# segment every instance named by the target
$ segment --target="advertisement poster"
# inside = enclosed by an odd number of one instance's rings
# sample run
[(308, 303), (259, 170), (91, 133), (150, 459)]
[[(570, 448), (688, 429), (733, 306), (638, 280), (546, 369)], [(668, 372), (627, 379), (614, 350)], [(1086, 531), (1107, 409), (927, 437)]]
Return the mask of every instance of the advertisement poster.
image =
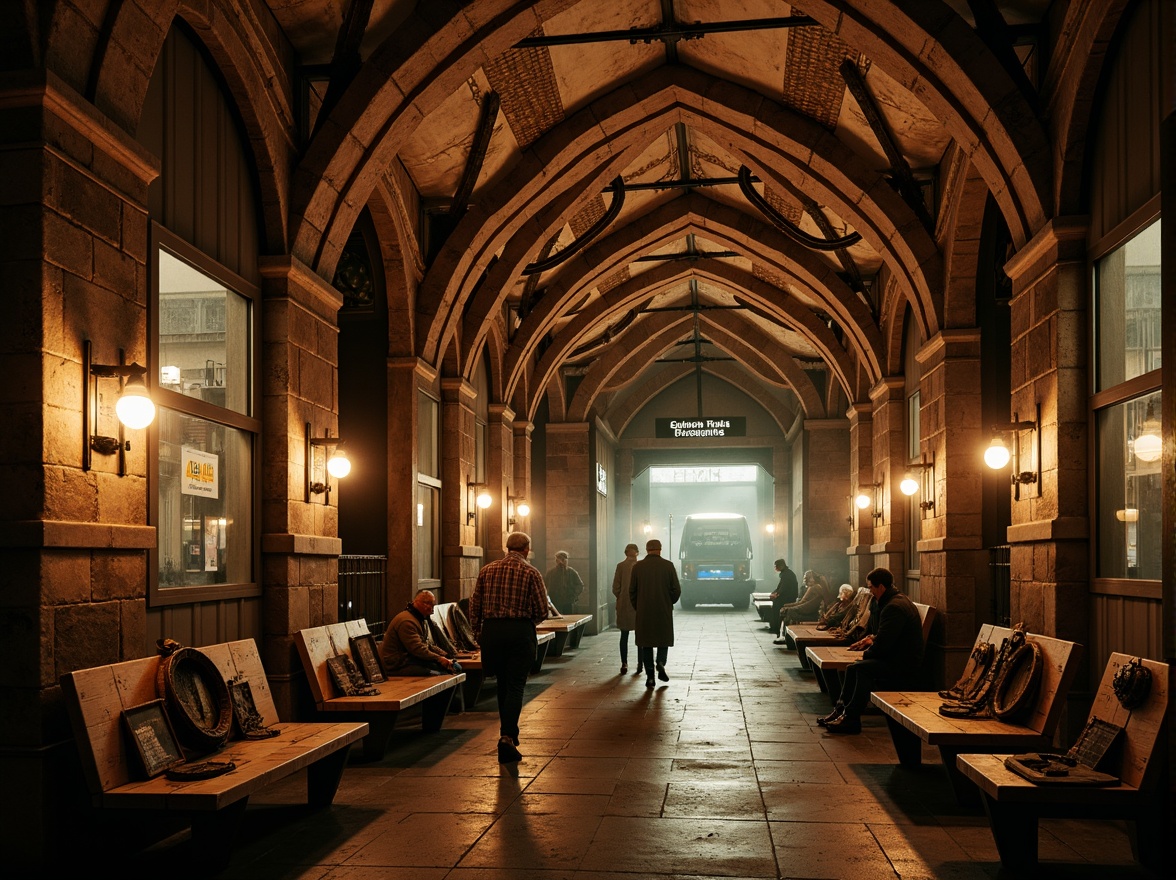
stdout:
[(218, 567), (219, 553), (220, 522), (218, 517), (205, 517), (204, 524), (204, 571), (216, 571)]
[(208, 453), (185, 446), (181, 447), (183, 473), (181, 483), (181, 494), (214, 499), (218, 498), (218, 471), (219, 460), (217, 455)]

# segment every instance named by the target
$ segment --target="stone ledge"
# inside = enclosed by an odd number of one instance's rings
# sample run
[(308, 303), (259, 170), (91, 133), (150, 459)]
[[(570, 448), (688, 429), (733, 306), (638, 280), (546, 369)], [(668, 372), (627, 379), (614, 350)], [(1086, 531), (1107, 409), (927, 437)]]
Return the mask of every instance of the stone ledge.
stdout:
[(1089, 520), (1085, 517), (1060, 517), (1056, 519), (1017, 524), (1009, 526), (1006, 532), (1008, 543), (1013, 544), (1055, 540), (1076, 541), (1089, 539)]
[(0, 546), (6, 547), (43, 548), (80, 548), (142, 550), (154, 548), (157, 540), (155, 527), (140, 525), (124, 525), (75, 521), (34, 520), (9, 523), (0, 535)]
[(917, 542), (917, 548), (919, 552), (934, 552), (958, 550), (965, 551), (974, 551), (988, 549), (981, 546), (980, 538), (974, 536), (956, 538), (948, 537), (939, 537), (922, 539)]
[(261, 536), (261, 553), (316, 556), (339, 556), (342, 551), (342, 541), (338, 538), (324, 536), (284, 533), (272, 533)]

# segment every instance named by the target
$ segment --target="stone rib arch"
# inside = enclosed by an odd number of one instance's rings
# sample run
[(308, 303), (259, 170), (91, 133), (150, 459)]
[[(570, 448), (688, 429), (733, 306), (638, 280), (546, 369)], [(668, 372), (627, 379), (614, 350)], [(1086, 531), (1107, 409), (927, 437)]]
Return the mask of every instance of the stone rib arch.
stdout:
[[(774, 271), (808, 289), (847, 329), (847, 337), (860, 362), (865, 363), (872, 376), (881, 376), (882, 338), (867, 307), (828, 266), (772, 228), (724, 206), (699, 196), (688, 196), (654, 210), (650, 234), (634, 242), (625, 241), (635, 227), (631, 225), (587, 249), (586, 261), (594, 267), (592, 276), (584, 281), (585, 288), (606, 277), (634, 256), (695, 230), (738, 251), (754, 243), (763, 245), (763, 251), (748, 255), (770, 265)], [(516, 333), (514, 347), (521, 352), (507, 362), (513, 370), (551, 329), (570, 304), (582, 296), (582, 288), (570, 290), (549, 290)], [(728, 270), (706, 269), (699, 272), (722, 283), (733, 284), (748, 292), (757, 291), (771, 311), (774, 298), (766, 294), (779, 290), (744, 273), (728, 274)], [(828, 358), (850, 394), (854, 394), (850, 368), (843, 358), (841, 345), (826, 345), (823, 354)], [(826, 336), (808, 308), (787, 313), (816, 340)], [(632, 300), (618, 300), (641, 281), (630, 280), (603, 299), (622, 311)], [(686, 277), (690, 274), (656, 269), (636, 277), (654, 280)], [(770, 251), (773, 246), (787, 249), (788, 257)], [(685, 213), (691, 203), (696, 209)], [(609, 253), (624, 246), (619, 254)], [(607, 313), (595, 315), (603, 320)], [(736, 222), (742, 229), (732, 229)]]
[(176, 17), (184, 21), (193, 31), (227, 85), (228, 96), (241, 121), (245, 137), (244, 148), (253, 160), (257, 179), (263, 244), (267, 252), (286, 253), (289, 216), (289, 158), (294, 152), (292, 107), (281, 98), (290, 88), (269, 88), (268, 83), (286, 79), (274, 48), (248, 39), (258, 32), (238, 27), (234, 20), (247, 13), (233, 0), (205, 3), (168, 1), (157, 4), (122, 4), (94, 53), (90, 75), (95, 105), (131, 134), (138, 126), (151, 76)]
[[(494, 57), (551, 16), (571, 5), (571, 0), (529, 3), (489, 2), (468, 10), (456, 0), (435, 0), (429, 17), (414, 14), (369, 60), (327, 122), (299, 168), (293, 215), (300, 219), (294, 233), (294, 253), (325, 276), (331, 272), (344, 236), (378, 176), (419, 122), (450, 93), (444, 86), (465, 81), (485, 58)], [(1046, 219), (1044, 194), (1049, 186), (1049, 154), (1042, 125), (999, 62), (961, 18), (942, 4), (864, 1), (837, 3), (819, 0), (805, 11), (886, 69), (890, 76), (913, 91), (972, 155), (1005, 214), (1017, 245), (1024, 243)], [(430, 60), (438, 58), (449, 63), (440, 70)]]
[(406, 20), (372, 53), (314, 137), (296, 171), (291, 210), (296, 220), (291, 237), (293, 253), (325, 277), (330, 275), (360, 206), (365, 203), (383, 170), (387, 168), (421, 121), (491, 58), (497, 57), (578, 0), (480, 0), (475, 5), (461, 0), (421, 0)]
[(843, 2), (839, 0), (815, 0), (804, 5), (805, 12), (878, 64), (920, 99), (946, 126), (955, 141), (972, 157), (1001, 209), (1017, 248), (1023, 246), (1050, 217), (1048, 198), (1051, 175), (1049, 140), (1041, 119), (999, 61), (962, 17), (941, 2)]
[[(591, 304), (564, 329), (535, 367), (535, 372), (541, 377), (554, 373), (572, 350), (577, 346), (611, 314), (622, 314), (646, 299), (659, 288), (692, 277), (704, 278), (740, 291), (754, 302), (761, 305), (770, 316), (805, 333), (823, 355), (840, 382), (851, 382), (854, 364), (827, 326), (808, 308), (792, 298), (784, 298), (778, 289), (755, 277), (734, 267), (690, 268), (675, 264), (645, 273), (622, 284)], [(507, 387), (511, 388), (516, 380), (515, 372), (530, 361), (530, 344), (523, 350), (518, 335), (504, 365), (508, 372)], [(805, 375), (805, 382), (786, 368), (784, 373), (796, 379), (794, 390), (804, 401), (809, 399), (802, 389), (812, 382)], [(813, 411), (821, 411), (823, 407), (817, 399)]]
[[(705, 89), (714, 82), (705, 74), (681, 68), (660, 68), (622, 89), (623, 105), (612, 92), (542, 137), (499, 184), (481, 197), (485, 204), (505, 207), (471, 211), (457, 228), (424, 285), (420, 312), (432, 318), (432, 328), (418, 332), (418, 342), (425, 359), (447, 331), (444, 326), (456, 320), (457, 307), (471, 296), (469, 280), (472, 271), (491, 264), (491, 255), (507, 248), (493, 265), (482, 288), (482, 301), (463, 310), (470, 315), (492, 312), (540, 244), (554, 232), (554, 225), (536, 226), (517, 243), (523, 220), (515, 230), (495, 225), (507, 219), (540, 216), (551, 200), (545, 191), (527, 203), (534, 180), (544, 175), (565, 185), (568, 177), (584, 170), (555, 164), (550, 155), (558, 148), (566, 161), (610, 151), (641, 149), (673, 123), (681, 120), (705, 129), (770, 176), (773, 163), (757, 159), (755, 153), (769, 146), (778, 152), (774, 158), (792, 163), (801, 179), (790, 184), (826, 201), (851, 222), (889, 262), (903, 255), (909, 264), (895, 265), (896, 274), (912, 281), (909, 293), (932, 328), (938, 326), (939, 307), (930, 291), (941, 289), (941, 263), (936, 245), (906, 205), (877, 174), (820, 126), (739, 86), (723, 82), (724, 104), (717, 104)], [(591, 247), (561, 267), (561, 275), (590, 263)], [(580, 186), (581, 193), (602, 188), (602, 180), (611, 179), (594, 166), (589, 169), (596, 186)], [(647, 115), (633, 125), (630, 103), (638, 99)], [(609, 108), (619, 106), (618, 129), (610, 124)], [(598, 143), (580, 144), (578, 139), (597, 134), (606, 139)], [(791, 132), (800, 129), (812, 144), (795, 141)], [(834, 151), (842, 168), (820, 156)], [(718, 119), (692, 105), (723, 115)], [(568, 147), (569, 138), (578, 140), (574, 149)], [(820, 170), (832, 182), (821, 183)]]
[(419, 251), (411, 244), (413, 239), (404, 214), (399, 195), (385, 180), (374, 192), (367, 206), (377, 232), (387, 289), (388, 325), (388, 346), (387, 353), (389, 357), (414, 357), (413, 334), (416, 292), (423, 274), (423, 267), (416, 258)]
[[(634, 363), (644, 366), (651, 363), (679, 340), (683, 331), (691, 322), (690, 316), (661, 315), (657, 323), (661, 326), (645, 338), (640, 346), (632, 349), (617, 348), (590, 368), (567, 407), (567, 421), (586, 421), (591, 417), (594, 401), (610, 387), (615, 376), (632, 370)], [(785, 424), (776, 416), (774, 407), (764, 407), (776, 419), (782, 433), (786, 432), (790, 419)], [(738, 387), (755, 398), (752, 389), (757, 387), (755, 381)], [(762, 399), (770, 399), (777, 405), (780, 401), (770, 397), (765, 388), (758, 386)], [(686, 368), (675, 381), (693, 373), (693, 368)], [(717, 372), (708, 366), (704, 366), (704, 372), (717, 376)]]

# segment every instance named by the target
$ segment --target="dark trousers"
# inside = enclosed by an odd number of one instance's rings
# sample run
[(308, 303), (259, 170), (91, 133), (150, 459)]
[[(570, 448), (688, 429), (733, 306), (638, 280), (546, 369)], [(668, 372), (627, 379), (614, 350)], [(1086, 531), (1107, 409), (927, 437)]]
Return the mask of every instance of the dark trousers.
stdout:
[(892, 663), (882, 660), (872, 660), (864, 659), (849, 664), (844, 671), (844, 678), (839, 702), (844, 705), (846, 717), (858, 718), (868, 704), (871, 693), (882, 685), (901, 687), (908, 677), (902, 674)]
[(484, 620), (480, 638), (481, 656), (484, 674), (497, 676), (497, 698), (500, 720), (500, 735), (517, 740), (519, 735), (518, 723), (523, 703), (524, 690), (528, 675), (537, 654), (535, 624), (528, 619), (502, 618)]
[[(655, 674), (654, 657), (655, 648), (651, 647), (638, 647), (639, 661), (642, 667), (646, 671), (647, 675), (651, 677)], [(656, 662), (657, 666), (665, 666), (668, 655), (668, 647), (662, 646), (656, 647)]]
[(627, 666), (628, 660), (628, 654), (630, 631), (626, 630), (620, 630), (620, 637), (619, 644), (621, 664)]

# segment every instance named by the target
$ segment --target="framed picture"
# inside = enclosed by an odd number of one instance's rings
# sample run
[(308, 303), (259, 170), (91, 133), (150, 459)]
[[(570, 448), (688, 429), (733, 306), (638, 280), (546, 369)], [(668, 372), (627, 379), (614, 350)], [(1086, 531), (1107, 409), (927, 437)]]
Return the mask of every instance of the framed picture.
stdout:
[(256, 707), (249, 681), (242, 677), (228, 682), (234, 717), (239, 731), (244, 738), (251, 739), (267, 738), (278, 735), (279, 730), (265, 726), (264, 721)]
[(164, 700), (157, 699), (145, 704), (122, 711), (122, 719), (147, 778), (153, 778), (176, 766), (185, 762), (185, 757), (180, 747), (164, 708)]
[(384, 682), (385, 678), (377, 649), (374, 634), (368, 634), (352, 637), (350, 641), (352, 654), (357, 665), (368, 683)]
[(346, 654), (340, 654), (327, 659), (327, 667), (333, 682), (338, 692), (344, 696), (370, 696), (379, 695), (379, 691), (367, 684), (350, 656)]

